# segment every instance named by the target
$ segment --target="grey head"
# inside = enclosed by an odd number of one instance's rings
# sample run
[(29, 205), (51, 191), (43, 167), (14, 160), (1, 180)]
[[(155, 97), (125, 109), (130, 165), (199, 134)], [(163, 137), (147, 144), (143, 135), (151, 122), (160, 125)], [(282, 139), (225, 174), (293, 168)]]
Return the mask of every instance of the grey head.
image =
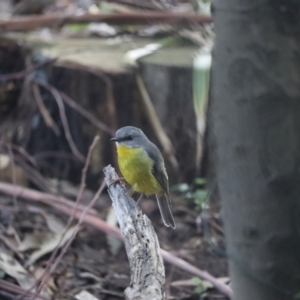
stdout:
[(116, 132), (115, 138), (114, 136), (110, 141), (114, 141), (120, 144), (124, 144), (128, 147), (137, 148), (150, 142), (142, 130), (136, 127), (130, 126), (126, 126), (121, 128)]

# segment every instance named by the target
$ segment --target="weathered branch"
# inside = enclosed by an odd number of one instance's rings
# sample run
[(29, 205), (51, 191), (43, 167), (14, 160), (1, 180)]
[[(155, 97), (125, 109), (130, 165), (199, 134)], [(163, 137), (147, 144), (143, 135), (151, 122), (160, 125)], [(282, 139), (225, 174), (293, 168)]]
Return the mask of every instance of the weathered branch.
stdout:
[(51, 14), (37, 16), (15, 17), (8, 20), (4, 20), (0, 21), (0, 30), (5, 31), (28, 30), (40, 27), (63, 25), (69, 23), (96, 22), (106, 22), (110, 24), (149, 24), (155, 22), (173, 24), (184, 22), (182, 23), (208, 23), (212, 22), (212, 18), (209, 16), (203, 16), (198, 14), (178, 13), (156, 12), (150, 12), (144, 13), (139, 12), (135, 13), (96, 14), (91, 14), (87, 13), (79, 15), (73, 15)]
[(125, 297), (129, 300), (160, 300), (164, 298), (165, 271), (161, 252), (157, 236), (150, 221), (147, 216), (143, 214), (137, 204), (127, 194), (125, 187), (121, 183), (116, 183), (119, 177), (111, 166), (107, 166), (104, 170), (106, 184), (109, 188), (109, 193), (112, 200), (114, 209), (118, 220), (129, 260), (131, 272), (131, 281), (130, 285), (125, 291)]

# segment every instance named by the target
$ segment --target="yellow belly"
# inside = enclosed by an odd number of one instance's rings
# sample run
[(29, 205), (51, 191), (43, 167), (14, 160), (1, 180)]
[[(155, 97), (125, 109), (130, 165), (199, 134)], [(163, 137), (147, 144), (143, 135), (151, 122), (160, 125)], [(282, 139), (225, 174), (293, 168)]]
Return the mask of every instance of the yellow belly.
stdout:
[(150, 158), (144, 151), (142, 148), (129, 148), (125, 146), (121, 145), (117, 145), (118, 161), (119, 167), (122, 174), (128, 183), (132, 186), (134, 190), (148, 195), (151, 194), (159, 194), (162, 190), (160, 186), (153, 175), (151, 171), (152, 167), (152, 162)]

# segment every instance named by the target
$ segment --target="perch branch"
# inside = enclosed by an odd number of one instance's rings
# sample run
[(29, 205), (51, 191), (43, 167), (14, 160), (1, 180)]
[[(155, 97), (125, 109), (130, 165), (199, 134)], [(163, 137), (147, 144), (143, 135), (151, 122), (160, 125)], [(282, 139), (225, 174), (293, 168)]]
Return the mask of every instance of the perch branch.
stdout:
[(125, 289), (125, 298), (129, 300), (159, 300), (164, 299), (165, 271), (163, 261), (157, 236), (150, 221), (147, 216), (143, 215), (137, 204), (127, 194), (125, 187), (121, 184), (114, 184), (118, 178), (117, 174), (111, 166), (104, 168), (105, 179), (113, 205), (120, 227), (130, 265), (131, 273), (131, 281), (130, 286)]
[(209, 16), (206, 16), (193, 13), (179, 13), (157, 12), (149, 12), (145, 13), (139, 12), (132, 13), (98, 14), (94, 14), (86, 13), (78, 15), (49, 14), (45, 15), (37, 16), (15, 17), (8, 20), (4, 20), (0, 21), (0, 30), (3, 31), (30, 30), (35, 28), (53, 26), (58, 24), (63, 25), (69, 23), (104, 22), (111, 24), (140, 24), (163, 23), (172, 24), (181, 23), (211, 23), (213, 19)]

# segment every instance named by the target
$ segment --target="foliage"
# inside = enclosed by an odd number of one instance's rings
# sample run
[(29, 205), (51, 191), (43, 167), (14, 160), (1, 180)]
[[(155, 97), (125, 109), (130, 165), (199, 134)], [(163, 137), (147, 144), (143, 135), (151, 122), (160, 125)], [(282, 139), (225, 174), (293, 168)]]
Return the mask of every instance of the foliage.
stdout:
[(193, 277), (192, 280), (195, 285), (196, 285), (195, 289), (195, 293), (200, 294), (204, 297), (206, 296), (207, 289), (210, 287), (210, 284), (206, 284), (208, 283), (204, 281), (198, 277)]
[(176, 185), (171, 188), (171, 191), (176, 192), (183, 196), (183, 197), (187, 199), (197, 207), (194, 208), (198, 211), (202, 210), (203, 207), (205, 203), (205, 200), (207, 196), (207, 190), (205, 187), (206, 183), (206, 179), (204, 178), (195, 178), (192, 184), (183, 183)]

